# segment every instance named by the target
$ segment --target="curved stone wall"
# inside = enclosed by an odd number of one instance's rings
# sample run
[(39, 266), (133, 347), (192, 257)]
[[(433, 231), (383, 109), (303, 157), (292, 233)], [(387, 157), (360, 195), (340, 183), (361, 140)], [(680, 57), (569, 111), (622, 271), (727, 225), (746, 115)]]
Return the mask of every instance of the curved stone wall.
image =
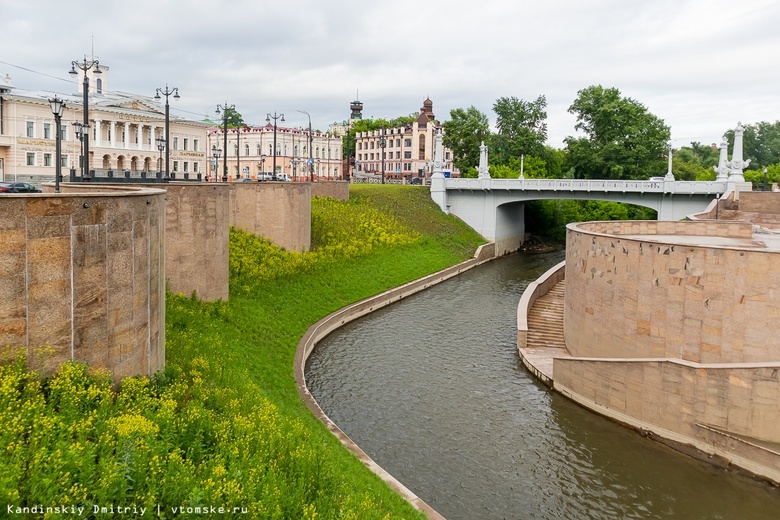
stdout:
[(564, 331), (567, 349), (576, 357), (619, 358), (675, 358), (700, 363), (755, 363), (776, 361), (780, 346), (776, 325), (780, 319), (780, 271), (776, 267), (780, 254), (751, 245), (752, 224), (739, 222), (637, 222), (598, 222), (569, 224), (567, 234), (566, 282)]
[[(0, 204), (0, 344), (25, 349), (31, 366), (49, 372), (68, 360), (88, 362), (90, 366), (111, 369), (116, 380), (128, 375), (150, 374), (164, 367), (165, 279), (164, 275), (165, 193), (162, 189), (136, 189), (86, 193), (4, 195)], [(50, 346), (42, 353), (37, 347)]]

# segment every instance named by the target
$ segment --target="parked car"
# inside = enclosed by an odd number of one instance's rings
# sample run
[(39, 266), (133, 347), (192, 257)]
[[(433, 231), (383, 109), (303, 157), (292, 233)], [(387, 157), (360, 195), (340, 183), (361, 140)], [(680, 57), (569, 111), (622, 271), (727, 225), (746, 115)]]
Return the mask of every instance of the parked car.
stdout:
[(251, 182), (256, 182), (256, 181), (250, 178), (244, 177), (241, 178), (236, 180), (235, 182), (244, 182), (242, 183)]
[(412, 177), (410, 184), (413, 185), (422, 185), (422, 178), (418, 177), (414, 177), (413, 179)]
[(0, 182), (0, 193), (41, 193), (42, 190), (28, 183), (20, 182)]
[(269, 172), (259, 172), (257, 175), (257, 180), (260, 181), (275, 181), (277, 177), (273, 174)]

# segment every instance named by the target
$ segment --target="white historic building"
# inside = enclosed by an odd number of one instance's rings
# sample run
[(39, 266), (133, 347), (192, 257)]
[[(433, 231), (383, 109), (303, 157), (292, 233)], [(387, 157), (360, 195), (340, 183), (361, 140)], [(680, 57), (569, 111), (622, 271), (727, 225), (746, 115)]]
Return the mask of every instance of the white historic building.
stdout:
[[(433, 112), (433, 101), (426, 99), (416, 120), (412, 124), (401, 127), (383, 129), (356, 133), (356, 177), (367, 174), (382, 174), (383, 160), (385, 177), (389, 179), (409, 179), (413, 177), (428, 178), (432, 172), (434, 156), (435, 135), (442, 127), (436, 122)], [(453, 169), (452, 151), (445, 147), (443, 153), (444, 171), (457, 174)], [(384, 149), (381, 147), (384, 139)]]
[[(98, 172), (113, 171), (120, 175), (127, 170), (133, 173), (162, 171), (161, 154), (155, 141), (157, 137), (164, 136), (165, 122), (165, 108), (151, 96), (142, 96), (108, 90), (108, 67), (100, 64), (101, 75), (95, 75), (92, 68), (87, 73), (89, 84), (89, 141), (90, 169)], [(30, 182), (37, 184), (55, 179), (55, 123), (48, 99), (54, 97), (52, 93), (21, 90), (14, 87), (10, 77), (0, 78), (0, 180)], [(178, 175), (188, 173), (193, 177), (206, 173), (209, 159), (207, 141), (207, 131), (213, 124), (169, 116), (170, 170)], [(79, 72), (76, 81), (79, 91), (71, 95), (58, 95), (66, 104), (61, 126), (62, 139), (61, 162), (65, 179), (70, 168), (79, 171), (82, 146), (73, 123), (83, 123), (83, 73)]]
[[(238, 128), (227, 128), (227, 164), (229, 181), (234, 179), (238, 176), (256, 179), (261, 172), (273, 173), (297, 181), (309, 181), (313, 172), (313, 180), (331, 180), (343, 178), (342, 149), (342, 138), (328, 133), (312, 131), (310, 136), (308, 129), (280, 127), (277, 123), (276, 132), (276, 154), (274, 159), (274, 125), (270, 123), (263, 126), (249, 126)], [(219, 179), (223, 178), (225, 157), (224, 150), (225, 135), (223, 128), (213, 127), (208, 130), (208, 147), (212, 156), (211, 179), (215, 176)], [(219, 149), (219, 161), (214, 160), (214, 149)]]

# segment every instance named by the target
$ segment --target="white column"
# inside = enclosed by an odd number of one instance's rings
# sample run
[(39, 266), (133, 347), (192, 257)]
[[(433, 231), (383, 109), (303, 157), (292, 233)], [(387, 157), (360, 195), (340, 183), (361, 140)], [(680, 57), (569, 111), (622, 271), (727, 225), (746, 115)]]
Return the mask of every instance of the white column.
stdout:
[(114, 121), (110, 121), (109, 125), (110, 129), (110, 147), (112, 148), (116, 148), (116, 122)]
[(102, 120), (95, 119), (93, 123), (95, 127), (94, 129), (95, 141), (95, 146), (102, 146)]
[(125, 149), (129, 149), (130, 136), (129, 126), (129, 122), (125, 122), (124, 125), (124, 147)]

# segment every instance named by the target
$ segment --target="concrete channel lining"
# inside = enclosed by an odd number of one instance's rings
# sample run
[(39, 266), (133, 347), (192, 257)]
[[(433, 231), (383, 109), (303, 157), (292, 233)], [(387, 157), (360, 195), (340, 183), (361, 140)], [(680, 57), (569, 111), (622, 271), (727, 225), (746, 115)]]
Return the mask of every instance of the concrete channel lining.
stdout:
[(437, 520), (445, 518), (416, 495), (372, 459), (333, 422), (323, 411), (308, 389), (305, 378), (305, 366), (308, 358), (321, 340), (337, 329), (354, 320), (456, 276), (464, 272), (495, 258), (495, 243), (489, 243), (479, 247), (475, 253), (473, 258), (469, 260), (369, 298), (360, 301), (338, 310), (323, 318), (311, 326), (299, 341), (294, 360), (294, 373), (299, 395), (310, 410), (341, 442), (349, 450), (362, 461), (365, 465), (418, 510), (424, 512), (429, 518)]

